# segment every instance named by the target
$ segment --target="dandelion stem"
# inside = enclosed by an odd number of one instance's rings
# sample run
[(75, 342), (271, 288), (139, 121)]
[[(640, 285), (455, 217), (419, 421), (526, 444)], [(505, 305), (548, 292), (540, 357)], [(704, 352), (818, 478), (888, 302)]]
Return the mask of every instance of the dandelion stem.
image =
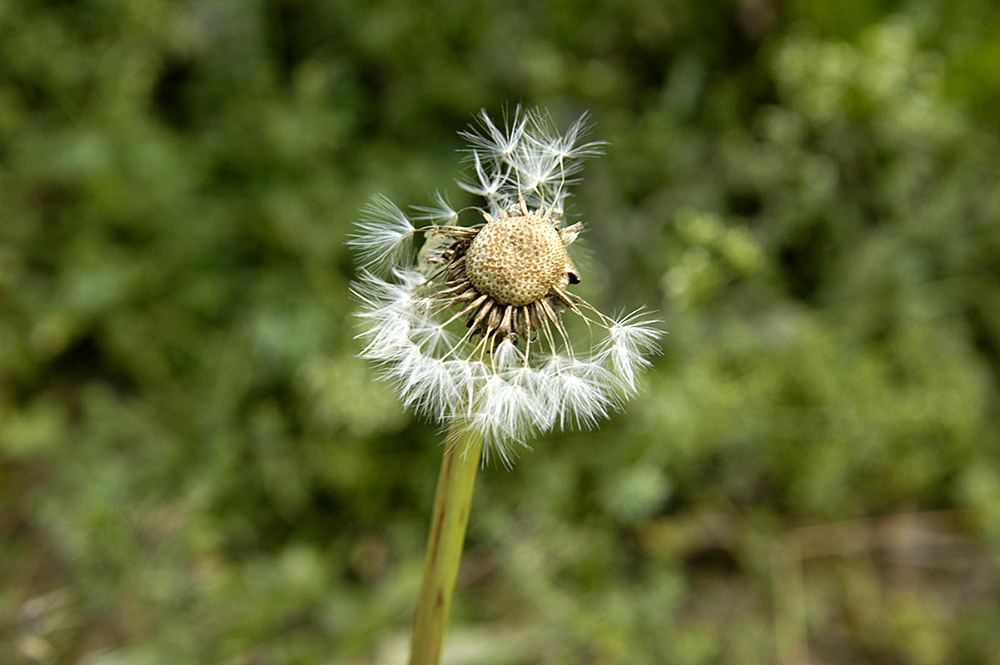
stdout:
[(435, 497), (422, 586), (415, 614), (410, 665), (437, 665), (448, 620), (455, 583), (459, 568), (472, 497), (475, 478), (480, 462), (483, 440), (482, 436), (457, 421), (449, 430)]

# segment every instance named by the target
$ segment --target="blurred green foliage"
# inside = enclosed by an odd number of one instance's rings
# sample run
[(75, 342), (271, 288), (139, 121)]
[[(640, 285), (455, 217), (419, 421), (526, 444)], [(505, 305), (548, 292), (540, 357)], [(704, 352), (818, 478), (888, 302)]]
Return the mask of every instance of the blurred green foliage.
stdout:
[(558, 434), (536, 442), (511, 472), (492, 467), (481, 473), (446, 656), (452, 664), (941, 663), (1000, 663), (1000, 12), (989, 0), (824, 3), (813, 0), (688, 3), (336, 1), (16, 0), (0, 3), (0, 648), (3, 662), (82, 665), (403, 663), (439, 456), (440, 432), (406, 414), (355, 355), (349, 288), (353, 262), (342, 244), (358, 208), (376, 191), (417, 206), (436, 188), (460, 200), (457, 133), (481, 106), (493, 112), (518, 102), (548, 107), (562, 124), (589, 108), (608, 153), (588, 166), (571, 212), (587, 221), (591, 251), (582, 291), (606, 309), (646, 305), (661, 312), (670, 333), (643, 395), (599, 431)]

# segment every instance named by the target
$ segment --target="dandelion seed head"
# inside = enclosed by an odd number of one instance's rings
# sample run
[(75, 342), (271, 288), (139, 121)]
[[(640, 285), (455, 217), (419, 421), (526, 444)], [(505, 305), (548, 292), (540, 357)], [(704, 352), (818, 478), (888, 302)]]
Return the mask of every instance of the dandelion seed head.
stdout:
[[(430, 223), (417, 228), (398, 207), (378, 196), (364, 210), (350, 243), (358, 253), (362, 269), (352, 289), (360, 307), (362, 356), (374, 361), (384, 379), (393, 385), (404, 405), (443, 424), (468, 427), (485, 438), (484, 461), (493, 456), (510, 467), (518, 446), (526, 447), (528, 438), (556, 427), (593, 427), (637, 391), (638, 376), (650, 365), (647, 355), (657, 352), (660, 331), (642, 309), (616, 320), (602, 313), (569, 289), (581, 279), (566, 250), (582, 231), (582, 223), (566, 224), (562, 216), (567, 190), (584, 159), (600, 153), (600, 143), (579, 143), (587, 125), (582, 117), (561, 134), (544, 113), (519, 109), (499, 125), (483, 112), (476, 127), (462, 134), (468, 141), (473, 180), (459, 183), (464, 189), (484, 199), (485, 207), (457, 211), (438, 193), (431, 207), (417, 208), (413, 219)], [(583, 321), (589, 333), (576, 340), (564, 321), (569, 316)], [(460, 225), (464, 213), (478, 217), (474, 224)], [(423, 239), (415, 253), (416, 237)]]

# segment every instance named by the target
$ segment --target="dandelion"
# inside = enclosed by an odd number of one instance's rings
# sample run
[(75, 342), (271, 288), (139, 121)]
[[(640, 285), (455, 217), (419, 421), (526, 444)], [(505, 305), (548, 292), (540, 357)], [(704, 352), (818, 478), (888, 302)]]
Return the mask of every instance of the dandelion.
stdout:
[[(462, 187), (485, 198), (485, 207), (457, 211), (438, 193), (432, 207), (418, 208), (417, 225), (386, 198), (377, 197), (366, 208), (350, 244), (357, 250), (363, 270), (353, 289), (361, 304), (363, 356), (379, 365), (383, 377), (394, 385), (405, 405), (449, 427), (459, 421), (484, 439), (484, 455), (512, 465), (516, 445), (554, 427), (593, 426), (637, 391), (637, 379), (661, 334), (641, 309), (614, 320), (568, 289), (582, 279), (567, 250), (584, 228), (580, 222), (567, 224), (562, 217), (567, 190), (583, 159), (599, 153), (600, 143), (578, 143), (586, 125), (583, 117), (560, 135), (544, 114), (518, 109), (508, 123), (498, 126), (483, 112), (478, 127), (466, 133), (475, 179)], [(565, 317), (581, 321), (586, 348), (574, 341)], [(473, 215), (478, 223), (459, 225), (459, 217)], [(423, 241), (418, 253), (412, 250), (419, 235)]]
[[(555, 428), (592, 427), (636, 393), (639, 375), (649, 364), (648, 356), (659, 349), (656, 322), (642, 309), (616, 318), (606, 315), (569, 289), (582, 279), (567, 250), (583, 230), (582, 222), (566, 223), (564, 202), (584, 159), (599, 154), (601, 143), (580, 141), (586, 129), (585, 115), (560, 134), (545, 113), (519, 109), (505, 123), (497, 124), (483, 112), (474, 127), (465, 133), (473, 179), (458, 184), (484, 200), (484, 206), (455, 210), (441, 194), (410, 218), (386, 198), (377, 197), (365, 208), (350, 243), (357, 252), (362, 269), (353, 289), (360, 307), (362, 356), (374, 362), (406, 406), (448, 427), (448, 441), (437, 492), (425, 576), (414, 629), (411, 665), (436, 663), (458, 566), (476, 466), (492, 457), (511, 467), (517, 445), (527, 446), (528, 438)], [(470, 217), (473, 222), (464, 226), (458, 220)]]

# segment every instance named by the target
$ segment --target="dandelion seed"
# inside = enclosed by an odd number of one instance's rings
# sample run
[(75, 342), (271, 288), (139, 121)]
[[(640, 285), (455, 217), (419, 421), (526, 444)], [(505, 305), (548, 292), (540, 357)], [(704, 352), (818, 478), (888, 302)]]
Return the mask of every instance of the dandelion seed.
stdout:
[(377, 196), (364, 208), (355, 233), (349, 241), (349, 245), (358, 250), (363, 266), (381, 273), (395, 265), (405, 263), (411, 246), (415, 229), (409, 219), (398, 207), (385, 197)]
[[(461, 134), (468, 140), (474, 180), (459, 185), (486, 200), (485, 207), (457, 211), (438, 193), (432, 207), (418, 208), (414, 219), (431, 223), (418, 229), (393, 203), (379, 196), (366, 207), (350, 243), (359, 253), (363, 269), (353, 289), (360, 306), (362, 356), (374, 361), (407, 406), (448, 426), (460, 424), (485, 438), (484, 459), (494, 456), (508, 467), (529, 437), (557, 427), (592, 427), (636, 392), (638, 377), (649, 364), (648, 355), (658, 352), (658, 324), (641, 309), (616, 319), (603, 314), (569, 289), (581, 279), (567, 250), (582, 230), (581, 223), (567, 224), (562, 216), (567, 187), (585, 159), (600, 153), (600, 143), (579, 143), (587, 125), (582, 117), (564, 133), (557, 132), (547, 114), (519, 109), (501, 126), (482, 113), (477, 127)], [(582, 320), (589, 332), (575, 341), (565, 317)], [(459, 225), (459, 217), (466, 213), (480, 217), (471, 225)], [(423, 238), (418, 254), (412, 251), (417, 234)]]
[(468, 140), (474, 152), (489, 155), (501, 163), (509, 163), (512, 157), (518, 149), (528, 124), (531, 119), (531, 114), (515, 113), (512, 125), (501, 131), (484, 110), (479, 113), (478, 119), (482, 127), (482, 132), (470, 131), (464, 131), (459, 134)]
[(660, 331), (654, 327), (659, 321), (647, 317), (645, 311), (641, 309), (620, 318), (608, 330), (609, 335), (602, 345), (601, 354), (604, 358), (609, 359), (617, 374), (630, 392), (635, 392), (638, 374), (651, 364), (646, 356), (660, 352), (658, 341), (661, 335)]
[(434, 193), (434, 205), (425, 207), (423, 206), (415, 206), (412, 208), (421, 214), (414, 215), (414, 219), (420, 221), (426, 221), (436, 225), (457, 225), (459, 215), (440, 192)]

